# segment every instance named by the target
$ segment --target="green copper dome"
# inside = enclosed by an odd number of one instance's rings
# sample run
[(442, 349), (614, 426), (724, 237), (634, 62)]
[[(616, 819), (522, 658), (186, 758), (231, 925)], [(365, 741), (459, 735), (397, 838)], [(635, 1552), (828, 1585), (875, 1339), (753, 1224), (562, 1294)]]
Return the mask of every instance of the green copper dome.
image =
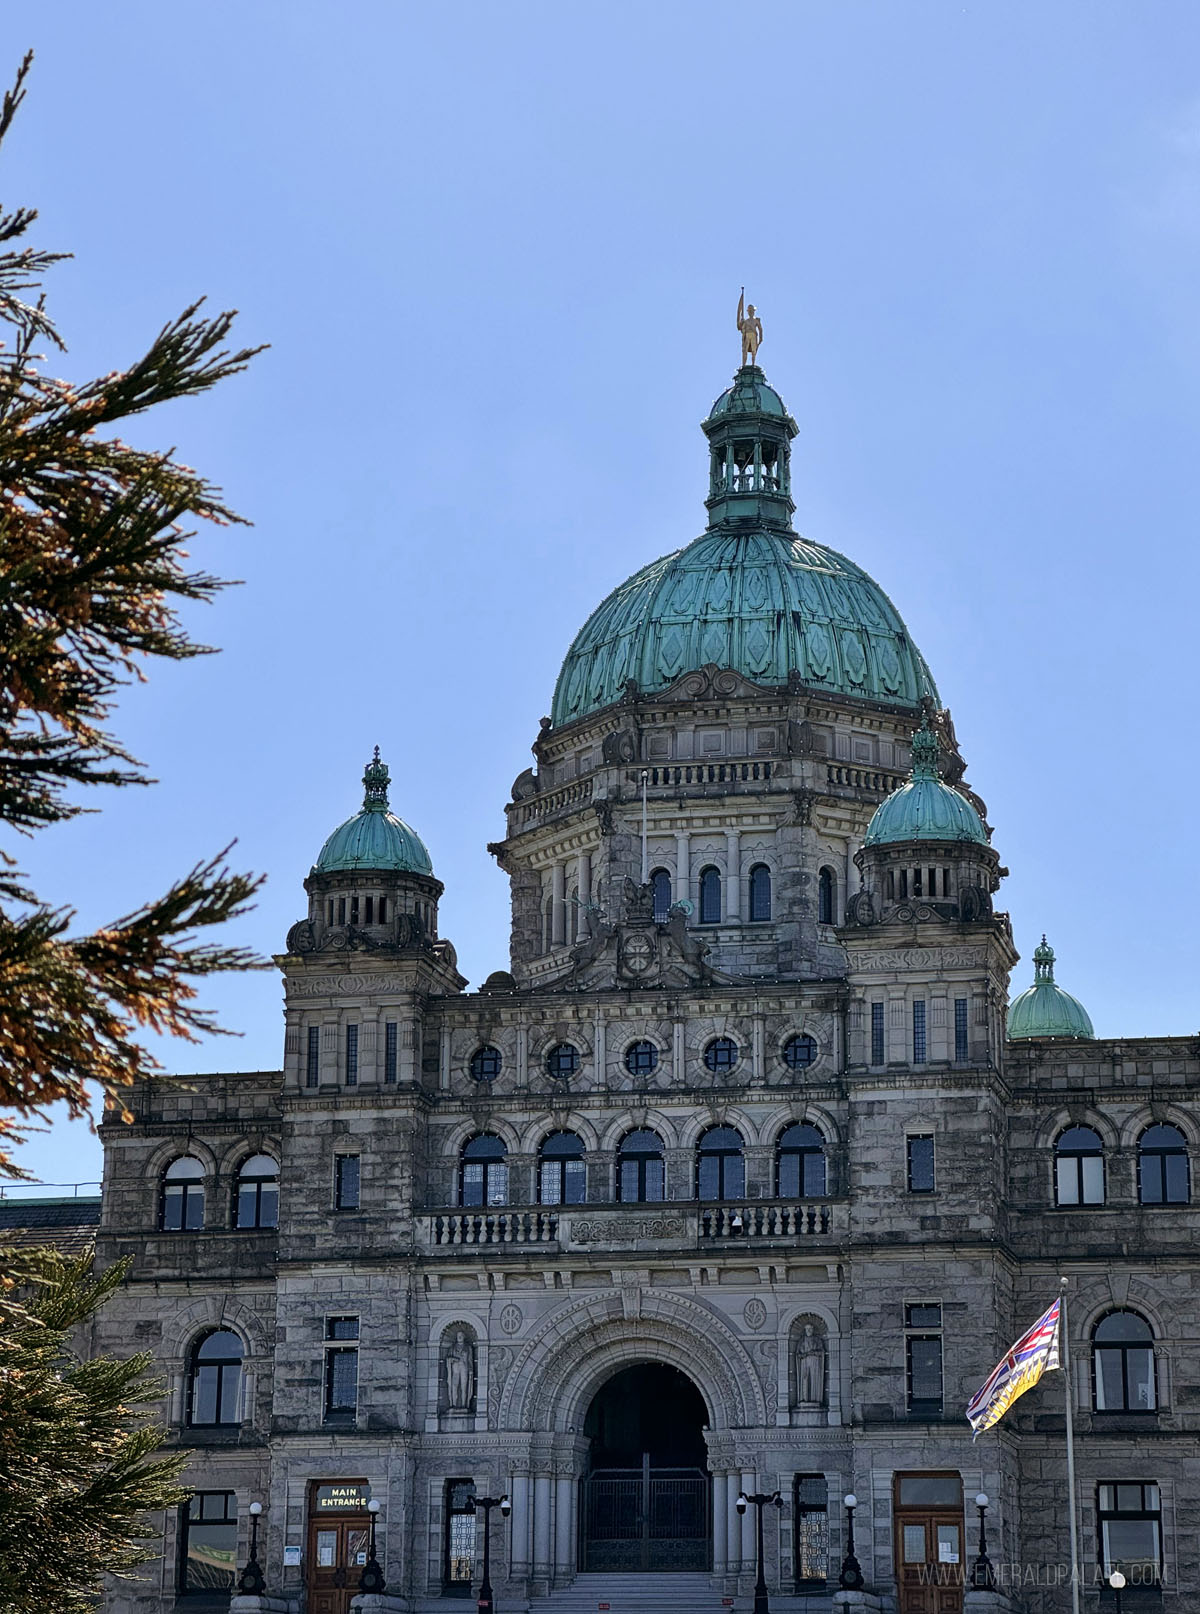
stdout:
[(408, 825), (389, 811), (387, 789), (391, 778), (376, 746), (373, 759), (363, 773), (365, 794), (363, 810), (334, 830), (322, 848), (312, 872), (320, 874), (366, 871), (379, 872), (403, 872), (432, 876), (432, 864), (428, 851), (419, 837)]
[(988, 845), (987, 833), (977, 811), (967, 799), (942, 781), (938, 768), (938, 746), (936, 738), (926, 720), (912, 738), (912, 778), (884, 800), (873, 815), (864, 838), (864, 846), (926, 841), (967, 841)]
[(1093, 1025), (1087, 1012), (1078, 1000), (1055, 983), (1053, 969), (1055, 954), (1043, 935), (1041, 944), (1034, 950), (1035, 982), (1013, 1001), (1008, 1010), (1007, 1033), (1011, 1040), (1039, 1038), (1094, 1038)]
[(791, 527), (790, 442), (798, 428), (757, 366), (744, 366), (702, 424), (710, 449), (709, 526), (693, 543), (646, 566), (615, 590), (592, 614), (569, 649), (556, 684), (551, 713), (552, 725), (563, 725), (621, 700), (631, 680), (642, 694), (659, 694), (686, 674), (712, 663), (762, 685), (785, 685), (794, 674), (806, 688), (912, 710), (938, 695), (929, 671), (889, 598), (861, 568), (835, 551), (799, 537)]

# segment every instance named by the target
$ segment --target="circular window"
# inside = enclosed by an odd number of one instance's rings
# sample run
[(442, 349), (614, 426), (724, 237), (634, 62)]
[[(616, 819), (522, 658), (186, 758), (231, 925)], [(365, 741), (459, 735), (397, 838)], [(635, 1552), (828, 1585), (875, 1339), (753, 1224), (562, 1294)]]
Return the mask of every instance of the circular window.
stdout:
[(816, 1042), (809, 1034), (794, 1035), (783, 1045), (782, 1058), (785, 1065), (792, 1070), (804, 1069), (814, 1063), (818, 1055), (818, 1047)]
[(735, 1067), (740, 1057), (738, 1046), (730, 1037), (719, 1037), (710, 1042), (704, 1050), (704, 1063), (709, 1070), (716, 1072), (729, 1071)]
[(551, 1077), (562, 1079), (568, 1078), (578, 1070), (580, 1063), (579, 1051), (570, 1043), (560, 1043), (551, 1049), (546, 1058), (546, 1068)]
[(479, 1048), (473, 1055), (470, 1062), (470, 1073), (473, 1079), (480, 1082), (491, 1082), (497, 1078), (501, 1070), (502, 1058), (500, 1051), (492, 1045)]
[(648, 1040), (639, 1040), (630, 1045), (625, 1054), (625, 1064), (628, 1071), (635, 1075), (649, 1074), (656, 1069), (659, 1055), (656, 1045)]

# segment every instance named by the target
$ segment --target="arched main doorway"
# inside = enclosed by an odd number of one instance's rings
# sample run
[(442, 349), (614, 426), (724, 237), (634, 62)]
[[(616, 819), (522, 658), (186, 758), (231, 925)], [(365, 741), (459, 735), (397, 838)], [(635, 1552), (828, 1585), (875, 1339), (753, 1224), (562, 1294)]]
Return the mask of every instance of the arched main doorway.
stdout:
[(620, 1370), (604, 1383), (591, 1402), (583, 1429), (590, 1442), (590, 1472), (582, 1483), (580, 1567), (592, 1571), (626, 1572), (705, 1570), (711, 1566), (710, 1487), (703, 1430), (709, 1419), (703, 1398), (687, 1375), (664, 1363), (643, 1363)]

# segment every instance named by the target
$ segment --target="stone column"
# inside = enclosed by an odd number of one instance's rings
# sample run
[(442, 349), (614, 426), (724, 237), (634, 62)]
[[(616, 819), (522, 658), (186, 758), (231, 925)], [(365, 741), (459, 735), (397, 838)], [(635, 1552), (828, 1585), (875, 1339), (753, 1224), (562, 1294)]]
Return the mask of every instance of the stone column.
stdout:
[(724, 1480), (726, 1491), (726, 1568), (728, 1574), (737, 1574), (741, 1566), (741, 1522), (736, 1510), (736, 1500), (741, 1488), (739, 1475), (735, 1472), (726, 1473)]
[(687, 832), (676, 832), (676, 874), (673, 901), (680, 901), (690, 898), (691, 893), (690, 872), (690, 840)]
[(727, 922), (734, 923), (740, 922), (741, 914), (741, 900), (740, 831), (736, 829), (726, 829), (726, 855), (725, 910), (724, 917)]
[(551, 1570), (551, 1475), (547, 1472), (538, 1472), (534, 1477), (533, 1531), (534, 1535), (533, 1562), (533, 1578), (538, 1581), (548, 1580)]
[(726, 1490), (726, 1476), (722, 1473), (712, 1475), (712, 1496), (713, 1516), (712, 1523), (713, 1545), (713, 1572), (718, 1575), (725, 1574), (728, 1548), (727, 1537), (726, 1512), (727, 1497)]
[(513, 1515), (511, 1545), (512, 1560), (510, 1574), (514, 1580), (528, 1578), (531, 1569), (530, 1560), (531, 1520), (530, 1495), (530, 1480), (527, 1473), (514, 1473), (511, 1480)]
[(551, 938), (552, 946), (563, 946), (566, 940), (565, 867), (563, 861), (555, 861), (552, 871), (552, 933)]
[[(748, 1572), (752, 1570), (756, 1563), (756, 1509), (748, 1504), (745, 1514), (740, 1517), (741, 1535), (741, 1561), (743, 1569)], [(750, 1494), (757, 1489), (755, 1472), (747, 1469), (742, 1471), (740, 1486), (743, 1493)]]
[(579, 901), (576, 916), (576, 941), (581, 942), (586, 941), (589, 935), (589, 923), (588, 906), (590, 902), (591, 886), (591, 857), (589, 852), (582, 851), (578, 854), (577, 865), (577, 881)]
[(555, 1480), (555, 1531), (554, 1574), (557, 1581), (570, 1577), (573, 1567), (573, 1546), (574, 1538), (572, 1512), (574, 1492), (574, 1483), (570, 1475), (559, 1473)]

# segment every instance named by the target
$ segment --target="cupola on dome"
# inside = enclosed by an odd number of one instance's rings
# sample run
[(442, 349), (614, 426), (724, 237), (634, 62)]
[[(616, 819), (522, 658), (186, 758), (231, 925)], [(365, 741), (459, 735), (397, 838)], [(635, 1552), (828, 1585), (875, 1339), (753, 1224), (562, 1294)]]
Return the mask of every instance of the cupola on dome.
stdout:
[(327, 838), (312, 871), (318, 874), (366, 871), (410, 873), (431, 876), (433, 872), (431, 858), (423, 842), (413, 829), (389, 810), (387, 789), (391, 775), (376, 749), (362, 776), (365, 791), (363, 807), (356, 815), (341, 825)]
[(864, 847), (913, 842), (933, 841), (944, 842), (965, 841), (988, 845), (988, 835), (979, 814), (971, 802), (941, 779), (938, 766), (938, 742), (926, 719), (912, 738), (912, 778), (882, 802), (872, 817), (864, 838)]
[(791, 526), (790, 443), (797, 425), (756, 364), (743, 365), (702, 424), (711, 449), (707, 530), (686, 547), (649, 564), (622, 584), (592, 613), (569, 649), (555, 686), (551, 723), (560, 727), (622, 699), (631, 680), (644, 695), (663, 692), (684, 675), (710, 664), (736, 671), (752, 682), (777, 686), (796, 676), (806, 688), (916, 712), (925, 698), (939, 704), (933, 678), (891, 600), (863, 570), (838, 552), (799, 537)]
[(1079, 1001), (1060, 987), (1054, 980), (1055, 954), (1043, 934), (1041, 944), (1034, 950), (1035, 982), (1012, 1001), (1008, 1011), (1007, 1033), (1010, 1040), (1042, 1038), (1095, 1038), (1090, 1016)]

